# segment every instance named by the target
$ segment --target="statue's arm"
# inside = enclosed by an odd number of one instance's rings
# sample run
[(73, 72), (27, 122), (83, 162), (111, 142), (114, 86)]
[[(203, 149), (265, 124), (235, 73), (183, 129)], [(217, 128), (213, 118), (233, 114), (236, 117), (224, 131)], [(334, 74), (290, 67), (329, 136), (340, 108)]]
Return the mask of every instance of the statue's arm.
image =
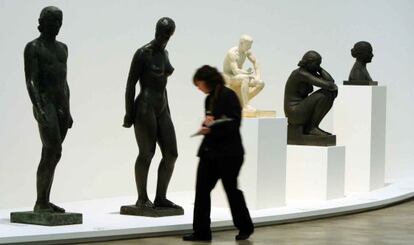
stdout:
[(231, 53), (229, 53), (228, 57), (228, 61), (233, 74), (235, 75), (242, 74), (250, 74), (250, 73), (244, 70), (239, 68), (237, 62), (237, 58), (235, 54)]
[[(70, 112), (70, 91), (69, 86), (67, 80), (65, 80), (65, 89), (64, 87), (66, 98), (67, 96), (67, 107), (69, 115), (69, 123), (68, 127), (71, 128), (73, 123), (73, 119)], [(62, 43), (64, 49), (66, 53), (66, 59), (68, 56), (68, 49), (67, 45), (66, 45)]]
[(169, 105), (168, 98), (168, 94), (166, 88), (165, 90), (165, 96), (167, 108), (168, 114), (170, 114), (171, 116)]
[(124, 122), (123, 126), (126, 127), (131, 127), (133, 123), (134, 117), (134, 110), (135, 90), (136, 84), (138, 81), (141, 75), (143, 68), (143, 58), (142, 51), (140, 48), (135, 54), (132, 60), (128, 77), (125, 95), (125, 105), (126, 113), (124, 118)]
[(314, 86), (320, 87), (327, 90), (331, 90), (335, 89), (336, 85), (333, 82), (333, 80), (325, 80), (324, 78), (320, 78), (312, 74), (311, 73), (304, 69), (300, 69), (299, 73), (302, 77), (304, 82), (306, 82)]
[(330, 74), (325, 70), (321, 67), (319, 72), (321, 76), (324, 80), (331, 81), (333, 84), (334, 82), (334, 80)]
[(247, 57), (252, 63), (254, 67), (255, 73), (255, 80), (259, 80), (260, 82), (261, 78), (261, 72), (260, 65), (256, 57), (250, 52), (248, 52)]
[[(169, 76), (174, 72), (174, 68), (171, 64), (169, 60), (169, 54), (167, 50), (165, 50), (166, 58), (166, 69), (165, 67), (166, 71), (168, 77)], [(168, 113), (171, 115), (170, 109), (169, 107), (168, 96), (167, 89), (165, 89), (165, 96), (167, 108)]]
[(38, 63), (38, 57), (36, 51), (36, 46), (32, 43), (28, 43), (25, 48), (24, 53), (24, 63), (25, 75), (26, 85), (30, 98), (35, 109), (37, 113), (41, 115), (40, 119), (45, 119), (45, 113), (43, 109), (43, 105), (39, 91), (38, 86), (38, 76), (39, 70)]

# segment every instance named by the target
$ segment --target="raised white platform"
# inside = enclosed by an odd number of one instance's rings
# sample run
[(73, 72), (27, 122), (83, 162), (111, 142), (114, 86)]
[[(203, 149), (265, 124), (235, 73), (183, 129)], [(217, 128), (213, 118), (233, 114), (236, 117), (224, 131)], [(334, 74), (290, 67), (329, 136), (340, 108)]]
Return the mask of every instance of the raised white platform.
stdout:
[(286, 183), (287, 189), (287, 200), (325, 200), (344, 197), (344, 180), (345, 158), (345, 146), (331, 146), (327, 147), (315, 146), (288, 145), (287, 150), (287, 179)]
[[(259, 209), (283, 206), (285, 205), (286, 169), (287, 118), (244, 118), (242, 122), (241, 133), (244, 146), (246, 152), (245, 159), (239, 178), (239, 184), (245, 196), (247, 204), (250, 209)], [(227, 207), (227, 200), (221, 183), (212, 191), (212, 205), (218, 207)]]
[(385, 161), (385, 145), (386, 123), (386, 86), (340, 86), (338, 96), (335, 101), (334, 110), (334, 131), (337, 136), (337, 145), (346, 145), (345, 184), (345, 193), (349, 193), (366, 192), (383, 187), (384, 183)]
[[(98, 241), (123, 238), (144, 237), (159, 234), (183, 234), (192, 229), (192, 217), (194, 193), (186, 192), (184, 193), (173, 193), (169, 196), (178, 203), (183, 204), (186, 215), (161, 218), (153, 218), (119, 215), (119, 207), (125, 203), (132, 203), (136, 197), (124, 197), (68, 203), (62, 205), (70, 211), (84, 213), (84, 224), (70, 226), (50, 227), (20, 224), (10, 224), (9, 219), (10, 211), (19, 211), (29, 209), (24, 208), (5, 210), (0, 210), (0, 244), (10, 244), (19, 242), (27, 244), (31, 242), (55, 242)], [(352, 196), (344, 198), (320, 202), (304, 202), (289, 204), (285, 207), (256, 210), (251, 211), (252, 218), (256, 226), (298, 221), (349, 213), (381, 207), (403, 200), (414, 197), (414, 178), (405, 180), (399, 180), (385, 187), (372, 192)], [(230, 211), (225, 208), (213, 208), (211, 214), (213, 230), (220, 230), (227, 229), (232, 227)]]

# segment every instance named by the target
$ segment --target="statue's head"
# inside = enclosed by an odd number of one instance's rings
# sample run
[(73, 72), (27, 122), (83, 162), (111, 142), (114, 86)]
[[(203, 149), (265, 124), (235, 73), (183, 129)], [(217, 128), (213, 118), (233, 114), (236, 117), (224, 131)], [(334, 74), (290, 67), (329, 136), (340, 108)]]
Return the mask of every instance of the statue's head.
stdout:
[(52, 36), (52, 37), (56, 36), (59, 32), (60, 28), (62, 25), (63, 14), (61, 10), (58, 8), (53, 6), (49, 6), (44, 8), (43, 8), (40, 14), (40, 16), (38, 20), (39, 24), (38, 29), (41, 33), (47, 36)]
[(248, 35), (245, 34), (241, 36), (239, 42), (239, 49), (241, 52), (245, 52), (249, 50), (251, 48), (253, 41), (252, 37), (251, 37)]
[(162, 17), (164, 18), (159, 19), (156, 25), (155, 41), (161, 48), (165, 48), (170, 38), (174, 33), (175, 29), (175, 23), (172, 19), (167, 17)]
[(315, 51), (311, 50), (311, 51), (306, 52), (299, 63), (298, 62), (298, 66), (304, 68), (310, 72), (313, 73), (317, 72), (320, 68), (320, 65), (322, 61), (322, 58), (320, 54)]
[(373, 56), (373, 51), (372, 47), (370, 43), (365, 41), (361, 41), (356, 43), (355, 43), (354, 47), (351, 49), (351, 53), (353, 57), (360, 61), (364, 63), (367, 63), (371, 62), (372, 59), (374, 55)]

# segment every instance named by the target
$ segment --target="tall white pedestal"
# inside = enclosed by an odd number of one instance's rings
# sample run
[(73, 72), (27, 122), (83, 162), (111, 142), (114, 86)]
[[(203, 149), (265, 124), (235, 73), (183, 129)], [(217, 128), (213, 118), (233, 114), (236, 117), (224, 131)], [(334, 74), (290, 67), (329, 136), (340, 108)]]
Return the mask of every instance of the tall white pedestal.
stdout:
[[(244, 194), (247, 204), (250, 209), (259, 209), (276, 207), (285, 205), (286, 166), (287, 118), (244, 118), (242, 122), (241, 132), (245, 151), (245, 158), (239, 178), (239, 185)], [(212, 192), (212, 205), (218, 207), (226, 207), (228, 204), (221, 182)]]
[(346, 146), (346, 163), (345, 192), (346, 194), (371, 191), (384, 186), (385, 156), (386, 105), (386, 86), (340, 86), (338, 96), (334, 105), (334, 131), (337, 136), (337, 143)]
[(344, 197), (344, 182), (345, 160), (345, 146), (331, 146), (327, 147), (313, 146), (287, 145), (287, 171), (286, 196), (288, 200), (325, 200)]

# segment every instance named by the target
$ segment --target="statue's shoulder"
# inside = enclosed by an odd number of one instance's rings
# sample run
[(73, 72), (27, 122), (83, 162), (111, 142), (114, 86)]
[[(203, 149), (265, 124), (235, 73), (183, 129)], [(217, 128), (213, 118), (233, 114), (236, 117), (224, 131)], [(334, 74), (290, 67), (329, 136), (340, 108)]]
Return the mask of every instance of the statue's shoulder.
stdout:
[(305, 76), (309, 73), (306, 70), (300, 67), (292, 71), (291, 76)]
[(304, 68), (300, 67), (298, 68), (294, 71), (297, 76), (300, 76), (304, 78), (314, 77), (316, 76)]
[(37, 38), (27, 43), (24, 50), (24, 55), (27, 56), (34, 55), (41, 45), (42, 45), (40, 40)]
[(227, 55), (226, 56), (230, 59), (237, 59), (238, 55), (238, 47), (236, 46), (231, 48), (227, 51)]
[(356, 61), (353, 66), (352, 69), (353, 70), (363, 70), (364, 68), (363, 64), (357, 61)]
[(26, 44), (25, 49), (35, 49), (41, 46), (41, 41), (37, 38), (31, 41)]
[(58, 47), (66, 50), (67, 52), (68, 48), (67, 45), (65, 43), (58, 41), (56, 41)]
[(154, 49), (153, 45), (151, 42), (146, 44), (141, 47), (136, 51), (135, 56), (140, 57), (150, 55), (153, 53), (153, 49)]

